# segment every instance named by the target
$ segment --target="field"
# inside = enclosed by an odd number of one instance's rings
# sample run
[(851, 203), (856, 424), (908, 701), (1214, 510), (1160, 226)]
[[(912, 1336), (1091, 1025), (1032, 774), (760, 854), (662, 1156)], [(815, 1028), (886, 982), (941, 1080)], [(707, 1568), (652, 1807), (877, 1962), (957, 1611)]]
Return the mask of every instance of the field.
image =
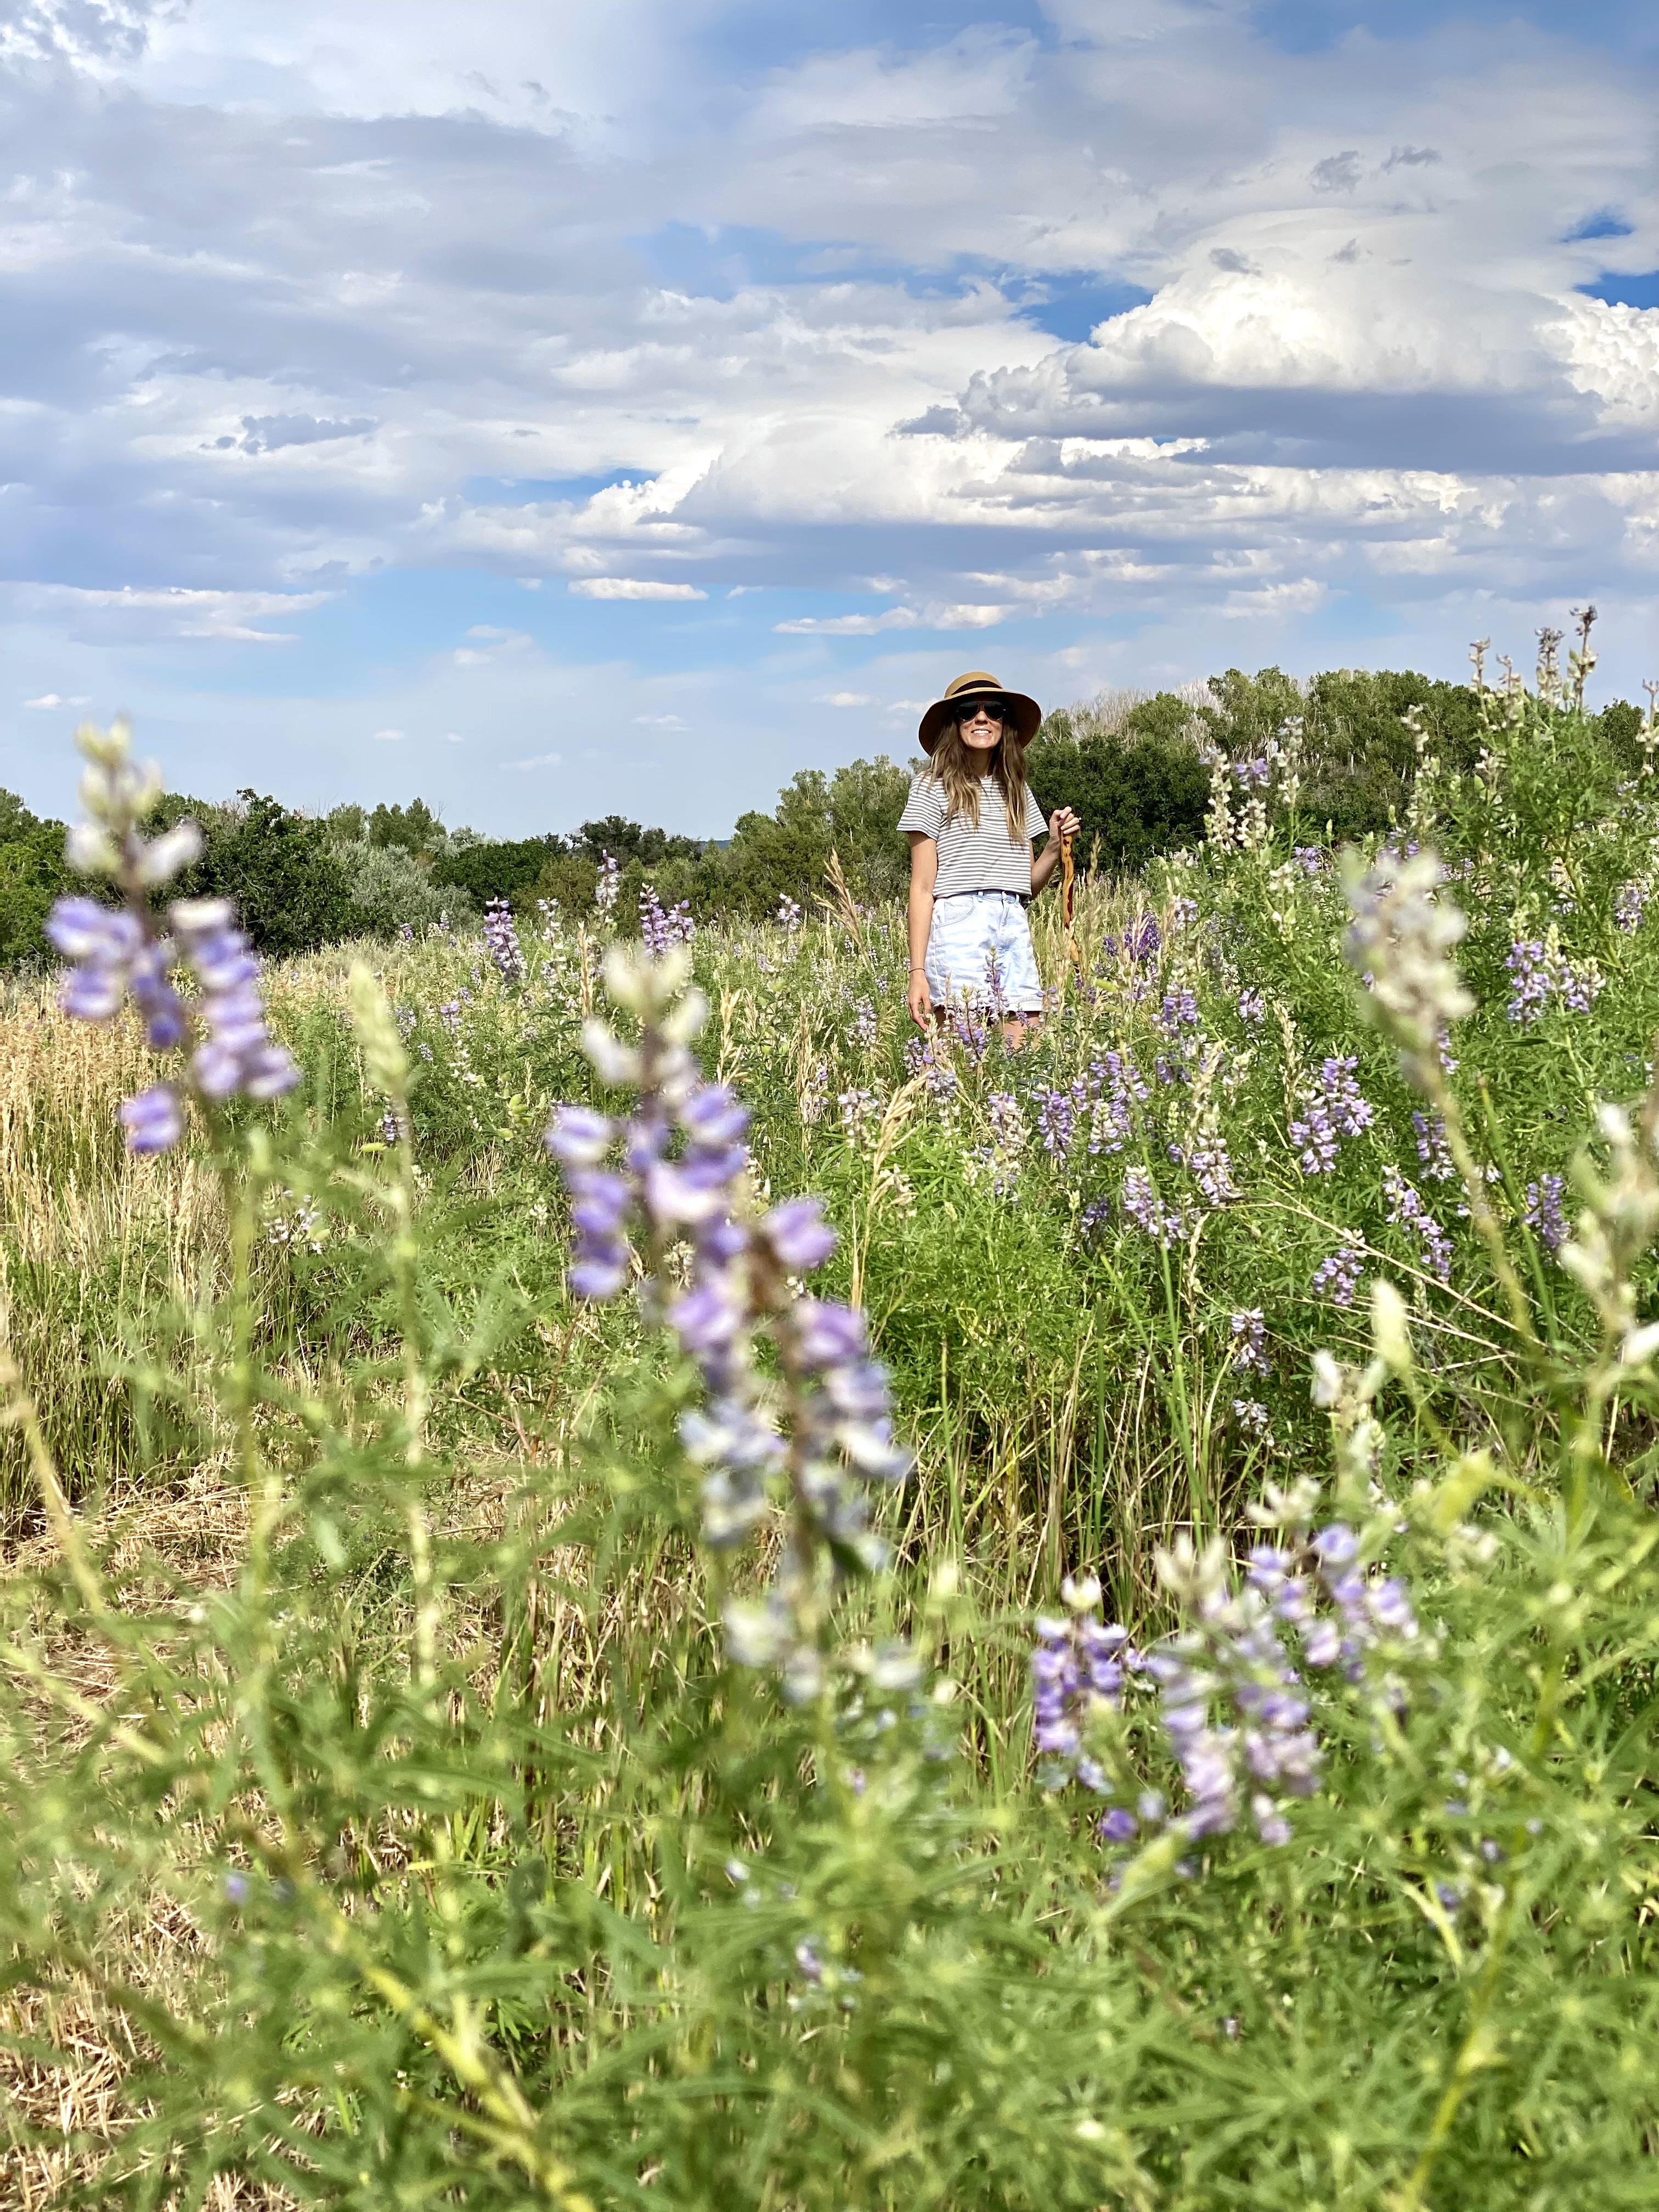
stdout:
[[(7, 1949), (8, 2203), (245, 2205), (1123, 2206), (1144, 2212), (1657, 2203), (1652, 1689), (1659, 1629), (1655, 1413), (1659, 818), (1653, 720), (1620, 748), (1545, 672), (1540, 694), (1487, 690), (1478, 767), (1455, 775), (1419, 744), (1408, 814), (1378, 851), (1341, 860), (1304, 807), (1295, 730), (1214, 770), (1207, 843), (1133, 880), (1083, 879), (1071, 947), (1053, 899), (1036, 911), (1052, 1017), (1027, 1051), (967, 1017), (925, 1043), (905, 1015), (903, 915), (827, 888), (817, 915), (705, 931), (642, 968), (632, 915), (323, 953), (271, 970), (267, 1003), (302, 1079), (283, 1103), (199, 1109), (177, 1146), (129, 1158), (116, 1110), (155, 1073), (137, 1021), (71, 1022), (46, 986), (15, 985), (0, 1015), (0, 1314), (9, 1349), (0, 1921)], [(643, 1083), (630, 1139), (678, 1116), (678, 1182), (636, 1162), (617, 1293), (571, 1297), (570, 1201), (601, 1211), (613, 1132), (567, 1118), (560, 1171), (545, 1139), (562, 1103), (621, 1117)], [(913, 1471), (897, 1477), (883, 1390), (855, 1346), (813, 1352), (814, 1297), (862, 1309)], [(679, 1091), (683, 992), (687, 964), (708, 1006)], [(821, 1265), (806, 1217), (772, 1211), (813, 1193), (838, 1237)], [(593, 1216), (582, 1248), (602, 1273), (615, 1238)], [(785, 1442), (745, 1461), (746, 1419)]]

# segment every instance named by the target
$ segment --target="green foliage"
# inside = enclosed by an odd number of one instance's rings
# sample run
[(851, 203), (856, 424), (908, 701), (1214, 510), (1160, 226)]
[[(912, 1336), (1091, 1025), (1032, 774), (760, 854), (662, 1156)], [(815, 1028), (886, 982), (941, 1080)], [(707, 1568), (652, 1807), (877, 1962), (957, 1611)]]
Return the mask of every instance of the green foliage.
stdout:
[(1273, 666), (1250, 678), (1235, 668), (1208, 682), (1215, 703), (1197, 710), (1212, 743), (1234, 759), (1259, 757), (1289, 721), (1299, 722), (1304, 771), (1303, 805), (1310, 830), (1316, 835), (1328, 825), (1336, 841), (1377, 834), (1406, 810), (1416, 757), (1414, 739), (1404, 715), (1416, 709), (1433, 752), (1448, 771), (1468, 772), (1479, 750), (1480, 702), (1474, 690), (1407, 672), (1335, 671), (1321, 673), (1303, 687)]
[(1083, 825), (1077, 841), (1079, 857), (1089, 866), (1116, 872), (1139, 870), (1160, 854), (1195, 844), (1201, 836), (1209, 781), (1191, 732), (1194, 709), (1174, 695), (1162, 694), (1135, 707), (1114, 730), (1081, 709), (1049, 714), (1027, 756), (1030, 785), (1046, 817), (1065, 805), (1077, 811)]
[(440, 819), (418, 797), (406, 805), (378, 804), (368, 817), (366, 833), (370, 845), (384, 848), (398, 847), (414, 855), (435, 855), (446, 847), (448, 835)]
[(0, 789), (0, 967), (42, 962), (49, 956), (42, 928), (53, 900), (73, 888), (64, 859), (64, 824), (36, 817), (14, 793)]
[(908, 774), (884, 755), (872, 761), (858, 761), (828, 775), (818, 770), (799, 771), (782, 792), (774, 815), (751, 811), (739, 817), (730, 846), (722, 855), (719, 878), (726, 909), (755, 917), (773, 913), (785, 896), (809, 909), (826, 889), (826, 872), (831, 852), (836, 854), (854, 898), (867, 904), (898, 896), (908, 878), (908, 845), (896, 827), (908, 790)]
[(457, 887), (481, 910), (491, 899), (504, 898), (520, 907), (534, 893), (548, 860), (564, 853), (564, 840), (555, 834), (514, 841), (484, 841), (443, 852), (432, 866), (432, 881), (435, 885)]
[(436, 876), (428, 860), (396, 844), (381, 844), (366, 837), (355, 842), (336, 841), (331, 848), (345, 873), (354, 915), (349, 934), (388, 937), (407, 931), (419, 934), (446, 921), (453, 927), (476, 924), (479, 910), (466, 890)]

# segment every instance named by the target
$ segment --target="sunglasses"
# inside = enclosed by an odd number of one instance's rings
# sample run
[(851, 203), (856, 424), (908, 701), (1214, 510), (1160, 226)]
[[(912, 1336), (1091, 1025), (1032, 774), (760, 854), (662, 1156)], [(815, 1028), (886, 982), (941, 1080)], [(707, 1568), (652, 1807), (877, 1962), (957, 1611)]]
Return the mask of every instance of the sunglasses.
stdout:
[(964, 702), (958, 711), (957, 719), (959, 722), (971, 722), (981, 710), (993, 721), (1003, 722), (1011, 718), (1012, 711), (1007, 701), (1000, 697), (976, 697), (970, 702)]

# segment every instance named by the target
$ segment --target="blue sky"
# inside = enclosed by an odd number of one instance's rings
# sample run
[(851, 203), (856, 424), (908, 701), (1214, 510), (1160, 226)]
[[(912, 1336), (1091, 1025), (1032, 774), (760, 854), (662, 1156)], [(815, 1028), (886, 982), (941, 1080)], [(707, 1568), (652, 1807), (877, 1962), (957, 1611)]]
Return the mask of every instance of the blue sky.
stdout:
[(1631, 693), (1659, 668), (1659, 214), (1653, 141), (1659, 14), (1647, 1), (1027, 0), (957, 14), (896, 0), (565, 0), (558, 10), (416, 0), (0, 0), (0, 112), (9, 165), (0, 401), (0, 782), (58, 811), (70, 804), (72, 723), (126, 707), (174, 784), (213, 797), (250, 785), (308, 805), (418, 794), (488, 831), (563, 827), (609, 811), (715, 835), (802, 768), (910, 750), (918, 708), (961, 668), (983, 665), (1048, 702), (1193, 680), (1228, 666), (1415, 665), (1455, 676), (1474, 636), (1526, 662), (1535, 629), (1589, 598), (1602, 610), (1600, 690)]

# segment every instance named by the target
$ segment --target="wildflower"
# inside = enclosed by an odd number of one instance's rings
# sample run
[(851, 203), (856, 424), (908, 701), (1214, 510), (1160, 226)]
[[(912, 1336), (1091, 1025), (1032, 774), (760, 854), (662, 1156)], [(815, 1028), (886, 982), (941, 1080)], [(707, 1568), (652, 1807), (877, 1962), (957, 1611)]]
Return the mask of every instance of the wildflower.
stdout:
[(1313, 1296), (1324, 1298), (1343, 1310), (1351, 1307), (1358, 1289), (1364, 1258), (1364, 1245), (1359, 1239), (1347, 1234), (1340, 1248), (1317, 1266), (1310, 1285)]
[(1316, 846), (1293, 848), (1293, 856), (1305, 877), (1315, 878), (1324, 872), (1328, 864), (1328, 856), (1322, 848)]
[(1568, 1235), (1562, 1204), (1565, 1186), (1564, 1176), (1547, 1174), (1527, 1186), (1523, 1221), (1536, 1232), (1546, 1249), (1553, 1254), (1558, 1250)]
[(1234, 1311), (1230, 1317), (1229, 1329), (1232, 1347), (1232, 1364), (1239, 1372), (1267, 1374), (1269, 1366), (1265, 1350), (1265, 1328), (1263, 1310), (1257, 1308)]
[(1452, 1249), (1449, 1237), (1429, 1211), (1419, 1191), (1389, 1163), (1383, 1169), (1383, 1183), (1390, 1222), (1410, 1228), (1418, 1237), (1425, 1265), (1443, 1282), (1449, 1279)]
[(876, 1008), (869, 1000), (859, 1000), (855, 1007), (852, 1039), (858, 1048), (867, 1052), (875, 1045), (878, 1032), (878, 1021)]
[(1126, 1170), (1122, 1196), (1123, 1212), (1164, 1250), (1182, 1241), (1187, 1234), (1186, 1225), (1178, 1209), (1164, 1207), (1146, 1169), (1135, 1166)]
[(1340, 1142), (1360, 1135), (1374, 1121), (1374, 1108), (1360, 1095), (1355, 1080), (1356, 1056), (1327, 1056), (1315, 1081), (1304, 1089), (1304, 1112), (1289, 1125), (1291, 1143), (1299, 1148), (1297, 1163), (1304, 1176), (1333, 1174)]
[(1033, 1743), (1048, 1762), (1045, 1777), (1049, 1787), (1074, 1777), (1103, 1795), (1108, 1787), (1106, 1774), (1084, 1746), (1088, 1723), (1096, 1708), (1121, 1710), (1126, 1669), (1139, 1668), (1141, 1660), (1121, 1625), (1103, 1622), (1093, 1614), (1098, 1598), (1098, 1583), (1068, 1583), (1066, 1590), (1082, 1602), (1069, 1604), (1066, 1618), (1039, 1616), (1034, 1623), (1035, 1643), (1030, 1661), (1033, 1694)]
[(298, 1070), (287, 1051), (270, 1039), (258, 983), (260, 967), (245, 933), (234, 925), (234, 910), (228, 900), (175, 901), (168, 913), (179, 946), (202, 987), (199, 1013), (209, 1034), (193, 1054), (191, 1068), (198, 1088), (210, 1099), (222, 1100), (239, 1093), (261, 1101), (285, 1094), (298, 1080)]
[(1136, 964), (1146, 965), (1155, 957), (1161, 946), (1162, 934), (1156, 916), (1149, 912), (1137, 916), (1126, 926), (1121, 941), (1109, 933), (1105, 940), (1104, 950), (1108, 958), (1116, 958), (1120, 954)]
[(1632, 880), (1621, 884), (1615, 894), (1614, 917), (1616, 927), (1623, 933), (1632, 933), (1641, 927), (1650, 894), (1648, 885)]
[(1246, 988), (1238, 995), (1237, 1008), (1241, 1019), (1249, 1027), (1258, 1026), (1265, 1020), (1267, 1010), (1265, 994), (1254, 987)]
[(1350, 872), (1346, 889), (1353, 917), (1345, 940), (1346, 957), (1368, 983), (1373, 1005), (1400, 1048), (1407, 1073), (1413, 1081), (1436, 1054), (1443, 1029), (1472, 1010), (1473, 1003), (1449, 954), (1468, 929), (1466, 918), (1454, 904), (1433, 896), (1443, 872), (1437, 857), (1425, 851), (1406, 858), (1385, 850), (1364, 876)]
[(1417, 1152), (1427, 1179), (1442, 1182), (1453, 1182), (1456, 1172), (1447, 1139), (1443, 1121), (1439, 1115), (1414, 1111), (1412, 1117)]
[[(912, 1457), (894, 1438), (885, 1372), (870, 1356), (864, 1316), (851, 1309), (796, 1293), (799, 1278), (823, 1263), (836, 1241), (815, 1200), (787, 1200), (750, 1224), (743, 1218), (739, 1198), (748, 1174), (747, 1109), (726, 1087), (704, 1085), (687, 1048), (707, 1009), (696, 993), (674, 1004), (690, 963), (683, 945), (659, 963), (612, 951), (605, 975), (612, 1000), (640, 1016), (639, 1042), (623, 1046), (602, 1022), (591, 1024), (583, 1046), (607, 1084), (622, 1070), (638, 1094), (633, 1114), (622, 1124), (583, 1107), (560, 1108), (546, 1139), (570, 1192), (576, 1249), (568, 1279), (574, 1296), (605, 1299), (620, 1291), (635, 1266), (630, 1229), (639, 1224), (653, 1261), (642, 1287), (647, 1310), (665, 1320), (702, 1376), (703, 1403), (682, 1419), (681, 1438), (692, 1462), (702, 1468), (703, 1536), (717, 1548), (741, 1542), (767, 1511), (769, 1480), (787, 1467), (793, 1529), (765, 1596), (726, 1608), (727, 1651), (737, 1663), (776, 1667), (785, 1698), (801, 1703), (817, 1695), (823, 1683), (824, 1595), (817, 1560), (827, 1558), (830, 1580), (880, 1568), (886, 1554), (868, 1522), (869, 1490), (904, 1479)], [(781, 1371), (787, 1433), (775, 1425), (753, 1352), (760, 1334), (771, 1335)], [(690, 1286), (672, 1296), (661, 1264), (669, 1245), (684, 1237), (692, 1247)]]
[(502, 981), (512, 984), (524, 981), (526, 966), (509, 902), (499, 896), (489, 901), (486, 908), (483, 932), (486, 949)]
[(612, 916), (618, 899), (620, 885), (620, 863), (608, 850), (602, 853), (595, 890), (595, 907), (601, 919), (607, 921)]
[(1546, 1010), (1553, 988), (1547, 963), (1545, 945), (1540, 940), (1513, 940), (1504, 962), (1511, 981), (1511, 993), (1506, 1010), (1510, 1022), (1526, 1024), (1539, 1019)]
[(654, 887), (647, 885), (641, 890), (639, 905), (641, 939), (649, 955), (659, 959), (672, 945), (691, 943), (696, 932), (687, 902), (683, 901), (665, 911)]
[[(269, 1035), (258, 984), (259, 964), (226, 900), (178, 900), (168, 909), (165, 930), (157, 921), (150, 898), (201, 854), (201, 835), (190, 822), (147, 841), (138, 825), (161, 793), (160, 772), (131, 763), (128, 726), (118, 721), (107, 732), (86, 724), (76, 739), (89, 764), (82, 788), (91, 819), (71, 829), (65, 848), (72, 866), (112, 879), (123, 902), (112, 908), (83, 895), (59, 898), (46, 923), (46, 937), (70, 963), (60, 1001), (70, 1017), (97, 1022), (111, 1020), (131, 995), (154, 1051), (173, 1051), (198, 1037), (189, 1066), (189, 1084), (204, 1099), (217, 1103), (239, 1092), (261, 1101), (280, 1097), (299, 1079), (292, 1058)], [(127, 1101), (119, 1111), (130, 1151), (153, 1154), (172, 1148), (184, 1131), (183, 1100), (177, 1085), (163, 1081)], [(187, 1008), (172, 978), (181, 960), (192, 969), (202, 993), (195, 1008)]]
[(799, 903), (785, 896), (781, 900), (774, 919), (777, 925), (791, 934), (799, 930), (802, 922), (802, 909)]
[(1196, 1028), (1200, 1019), (1194, 994), (1189, 988), (1167, 990), (1164, 994), (1158, 1018), (1159, 1027), (1166, 1036), (1177, 1037), (1182, 1030)]

